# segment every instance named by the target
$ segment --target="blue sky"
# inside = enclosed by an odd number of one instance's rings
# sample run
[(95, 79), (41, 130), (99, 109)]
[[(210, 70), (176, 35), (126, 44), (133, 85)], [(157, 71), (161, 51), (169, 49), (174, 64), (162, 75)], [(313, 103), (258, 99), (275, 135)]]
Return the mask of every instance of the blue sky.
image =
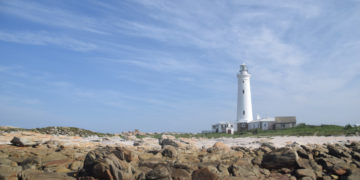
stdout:
[(271, 116), (296, 115), (298, 121), (310, 124), (350, 124), (360, 123), (360, 1), (288, 1), (190, 0), (178, 1), (160, 0), (102, 1), (98, 0), (80, 1), (32, 1), (0, 0), (0, 125), (9, 125), (28, 128), (54, 125), (59, 126), (74, 126), (104, 132), (118, 132), (139, 129), (143, 131), (162, 131), (197, 132), (210, 128), (211, 124), (221, 121), (233, 121), (236, 117), (237, 74), (240, 64), (246, 63), (252, 75), (251, 83), (254, 115)]

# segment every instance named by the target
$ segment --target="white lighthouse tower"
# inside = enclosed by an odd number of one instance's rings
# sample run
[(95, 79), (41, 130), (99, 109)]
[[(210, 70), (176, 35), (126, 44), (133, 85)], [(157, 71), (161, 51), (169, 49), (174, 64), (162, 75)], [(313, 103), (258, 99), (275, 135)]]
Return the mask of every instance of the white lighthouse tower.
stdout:
[(240, 65), (240, 71), (237, 75), (238, 79), (238, 93), (237, 112), (237, 121), (240, 123), (247, 123), (253, 120), (252, 103), (251, 99), (250, 80), (251, 75), (248, 72), (247, 66), (245, 64), (241, 64), (243, 65)]

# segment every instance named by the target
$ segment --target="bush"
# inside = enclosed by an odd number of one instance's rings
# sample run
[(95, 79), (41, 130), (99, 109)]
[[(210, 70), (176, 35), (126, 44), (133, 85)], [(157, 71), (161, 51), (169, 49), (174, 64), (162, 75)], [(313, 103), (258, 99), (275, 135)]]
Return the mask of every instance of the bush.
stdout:
[(349, 130), (353, 128), (352, 127), (350, 124), (347, 124), (344, 128), (345, 130)]

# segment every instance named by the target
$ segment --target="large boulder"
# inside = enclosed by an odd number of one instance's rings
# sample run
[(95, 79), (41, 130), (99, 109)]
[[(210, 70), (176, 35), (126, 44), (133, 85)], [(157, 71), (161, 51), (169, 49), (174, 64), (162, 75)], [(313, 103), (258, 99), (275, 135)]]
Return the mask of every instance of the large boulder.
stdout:
[(218, 176), (214, 173), (212, 172), (207, 168), (202, 168), (197, 170), (192, 173), (192, 180), (218, 180)]
[(264, 154), (261, 164), (262, 167), (269, 169), (278, 169), (285, 168), (294, 169), (298, 167), (298, 163), (297, 162), (299, 158), (298, 159), (298, 155), (296, 151), (288, 148), (281, 148), (268, 153)]
[(129, 149), (121, 147), (122, 148), (113, 148), (107, 147), (105, 148), (100, 148), (89, 152), (86, 157), (84, 162), (84, 166), (81, 171), (80, 176), (92, 176), (98, 179), (112, 180), (132, 179), (132, 173), (131, 164), (127, 163), (135, 159), (133, 154)]

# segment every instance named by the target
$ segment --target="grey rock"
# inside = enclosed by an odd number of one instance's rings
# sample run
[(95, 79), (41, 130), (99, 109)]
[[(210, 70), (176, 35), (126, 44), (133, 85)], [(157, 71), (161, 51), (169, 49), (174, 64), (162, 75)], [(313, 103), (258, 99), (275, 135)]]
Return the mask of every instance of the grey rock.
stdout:
[(210, 171), (208, 168), (202, 168), (197, 170), (192, 173), (192, 180), (218, 180), (218, 176)]
[(179, 145), (175, 140), (169, 139), (161, 139), (160, 138), (159, 143), (162, 147), (163, 148), (167, 145), (177, 147), (179, 147)]

